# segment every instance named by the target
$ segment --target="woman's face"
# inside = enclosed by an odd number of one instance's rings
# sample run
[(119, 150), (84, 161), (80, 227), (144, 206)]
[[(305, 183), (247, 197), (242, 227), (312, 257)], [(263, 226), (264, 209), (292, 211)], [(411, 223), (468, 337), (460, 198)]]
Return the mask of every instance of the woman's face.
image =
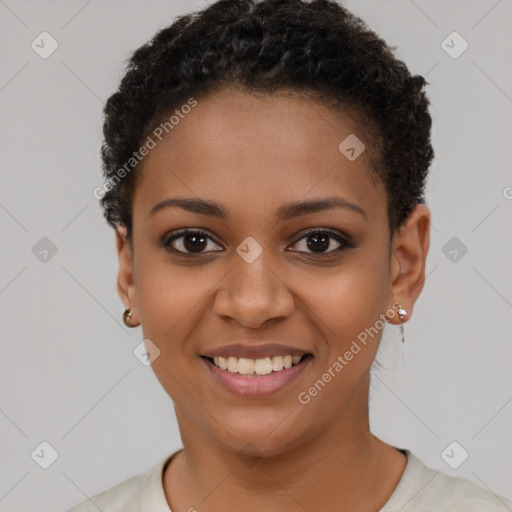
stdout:
[[(183, 436), (194, 432), (237, 451), (270, 455), (286, 451), (320, 435), (347, 427), (354, 431), (366, 424), (369, 369), (377, 351), (386, 312), (398, 301), (411, 311), (412, 299), (408, 295), (413, 278), (420, 281), (420, 267), (408, 277), (389, 244), (386, 189), (372, 178), (367, 149), (358, 156), (341, 144), (349, 135), (369, 144), (364, 133), (337, 112), (306, 98), (278, 95), (258, 99), (246, 93), (225, 90), (202, 100), (147, 154), (133, 200), (133, 255), (119, 236), (120, 269), (118, 286), (121, 296), (134, 313), (133, 323), (141, 322), (144, 336), (161, 350), (152, 365), (159, 380), (173, 400)], [(221, 369), (206, 357), (227, 356), (228, 369)], [(188, 198), (188, 205), (161, 205), (162, 201)], [(289, 356), (299, 356), (308, 355), (288, 369)], [(176, 232), (201, 229), (202, 235)], [(338, 200), (329, 206), (311, 203)]]

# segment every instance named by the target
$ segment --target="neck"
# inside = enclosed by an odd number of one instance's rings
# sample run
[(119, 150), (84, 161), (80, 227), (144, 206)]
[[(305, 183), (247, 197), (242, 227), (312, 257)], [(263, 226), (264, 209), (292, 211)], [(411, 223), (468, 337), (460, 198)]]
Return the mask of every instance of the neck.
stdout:
[(295, 510), (350, 511), (355, 510), (359, 512), (379, 510), (385, 503), (396, 486), (405, 467), (406, 459), (401, 453), (373, 436), (369, 428), (367, 398), (369, 389), (366, 385), (365, 392), (366, 400), (355, 400), (321, 433), (291, 449), (270, 457), (257, 457), (243, 456), (206, 436), (177, 413), (185, 449), (177, 455), (164, 475), (164, 487), (167, 498), (173, 510), (225, 511), (245, 509), (250, 510)]

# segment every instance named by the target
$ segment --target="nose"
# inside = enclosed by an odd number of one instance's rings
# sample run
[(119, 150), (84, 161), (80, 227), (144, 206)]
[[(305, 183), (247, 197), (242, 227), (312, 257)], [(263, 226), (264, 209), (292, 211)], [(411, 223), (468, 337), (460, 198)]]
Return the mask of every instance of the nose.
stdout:
[(217, 293), (214, 304), (214, 313), (224, 320), (230, 319), (236, 321), (243, 326), (252, 329), (258, 329), (270, 323), (272, 319), (283, 319), (290, 316), (295, 307), (293, 295), (288, 287), (268, 265), (263, 257), (264, 253), (250, 264), (242, 260), (237, 262), (230, 272), (224, 277), (223, 286)]

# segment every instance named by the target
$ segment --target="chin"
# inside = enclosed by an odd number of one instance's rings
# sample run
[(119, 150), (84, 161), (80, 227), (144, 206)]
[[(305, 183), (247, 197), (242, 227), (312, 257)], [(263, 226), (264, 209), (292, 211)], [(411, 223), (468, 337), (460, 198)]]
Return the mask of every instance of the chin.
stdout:
[(217, 432), (219, 441), (227, 448), (243, 457), (272, 457), (281, 455), (299, 446), (306, 441), (306, 437), (305, 430), (311, 430), (305, 428), (305, 422), (301, 421), (300, 425), (291, 425), (289, 421), (285, 420), (281, 416), (273, 422), (268, 421), (264, 422), (256, 420), (245, 423), (239, 422), (230, 426), (226, 425), (226, 430), (233, 435), (229, 436), (225, 431)]

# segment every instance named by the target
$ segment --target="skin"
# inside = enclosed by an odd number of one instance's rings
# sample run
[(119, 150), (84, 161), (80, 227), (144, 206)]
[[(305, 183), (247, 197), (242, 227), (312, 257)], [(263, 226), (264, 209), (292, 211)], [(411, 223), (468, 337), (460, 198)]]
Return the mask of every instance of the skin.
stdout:
[[(133, 248), (122, 225), (115, 234), (119, 260), (118, 291), (124, 304), (133, 311), (132, 325), (142, 324), (143, 334), (162, 351), (151, 365), (158, 379), (173, 401), (184, 447), (165, 469), (162, 485), (173, 512), (250, 510), (257, 511), (376, 511), (386, 503), (406, 467), (406, 456), (370, 433), (368, 414), (369, 371), (377, 351), (382, 330), (305, 406), (297, 400), (299, 392), (307, 391), (366, 328), (371, 326), (398, 301), (407, 311), (406, 322), (423, 287), (429, 240), (430, 212), (425, 205), (417, 205), (390, 244), (386, 191), (371, 169), (367, 152), (350, 162), (337, 147), (351, 132), (364, 142), (365, 134), (347, 115), (300, 95), (289, 94), (255, 97), (243, 91), (223, 90), (198, 101), (198, 105), (147, 155), (133, 198)], [(243, 397), (232, 394), (213, 379), (200, 356), (210, 348), (236, 342), (248, 338), (256, 344), (269, 340), (299, 347), (314, 355), (309, 365), (290, 386), (268, 397)], [(310, 213), (281, 222), (276, 219), (276, 209), (287, 203), (334, 196), (344, 198), (362, 207), (367, 217), (347, 208), (333, 208)], [(211, 234), (200, 255), (174, 255), (158, 242), (163, 236), (182, 228), (201, 228)], [(169, 207), (149, 217), (150, 210), (161, 200), (175, 197), (195, 197), (219, 202), (232, 214), (228, 220)], [(327, 258), (307, 246), (308, 232), (323, 227), (346, 235), (354, 246), (335, 251), (341, 245), (331, 237)], [(247, 236), (254, 237), (264, 252), (249, 264), (235, 250)], [(186, 251), (182, 237), (173, 246)], [(388, 322), (399, 325), (396, 314)]]

